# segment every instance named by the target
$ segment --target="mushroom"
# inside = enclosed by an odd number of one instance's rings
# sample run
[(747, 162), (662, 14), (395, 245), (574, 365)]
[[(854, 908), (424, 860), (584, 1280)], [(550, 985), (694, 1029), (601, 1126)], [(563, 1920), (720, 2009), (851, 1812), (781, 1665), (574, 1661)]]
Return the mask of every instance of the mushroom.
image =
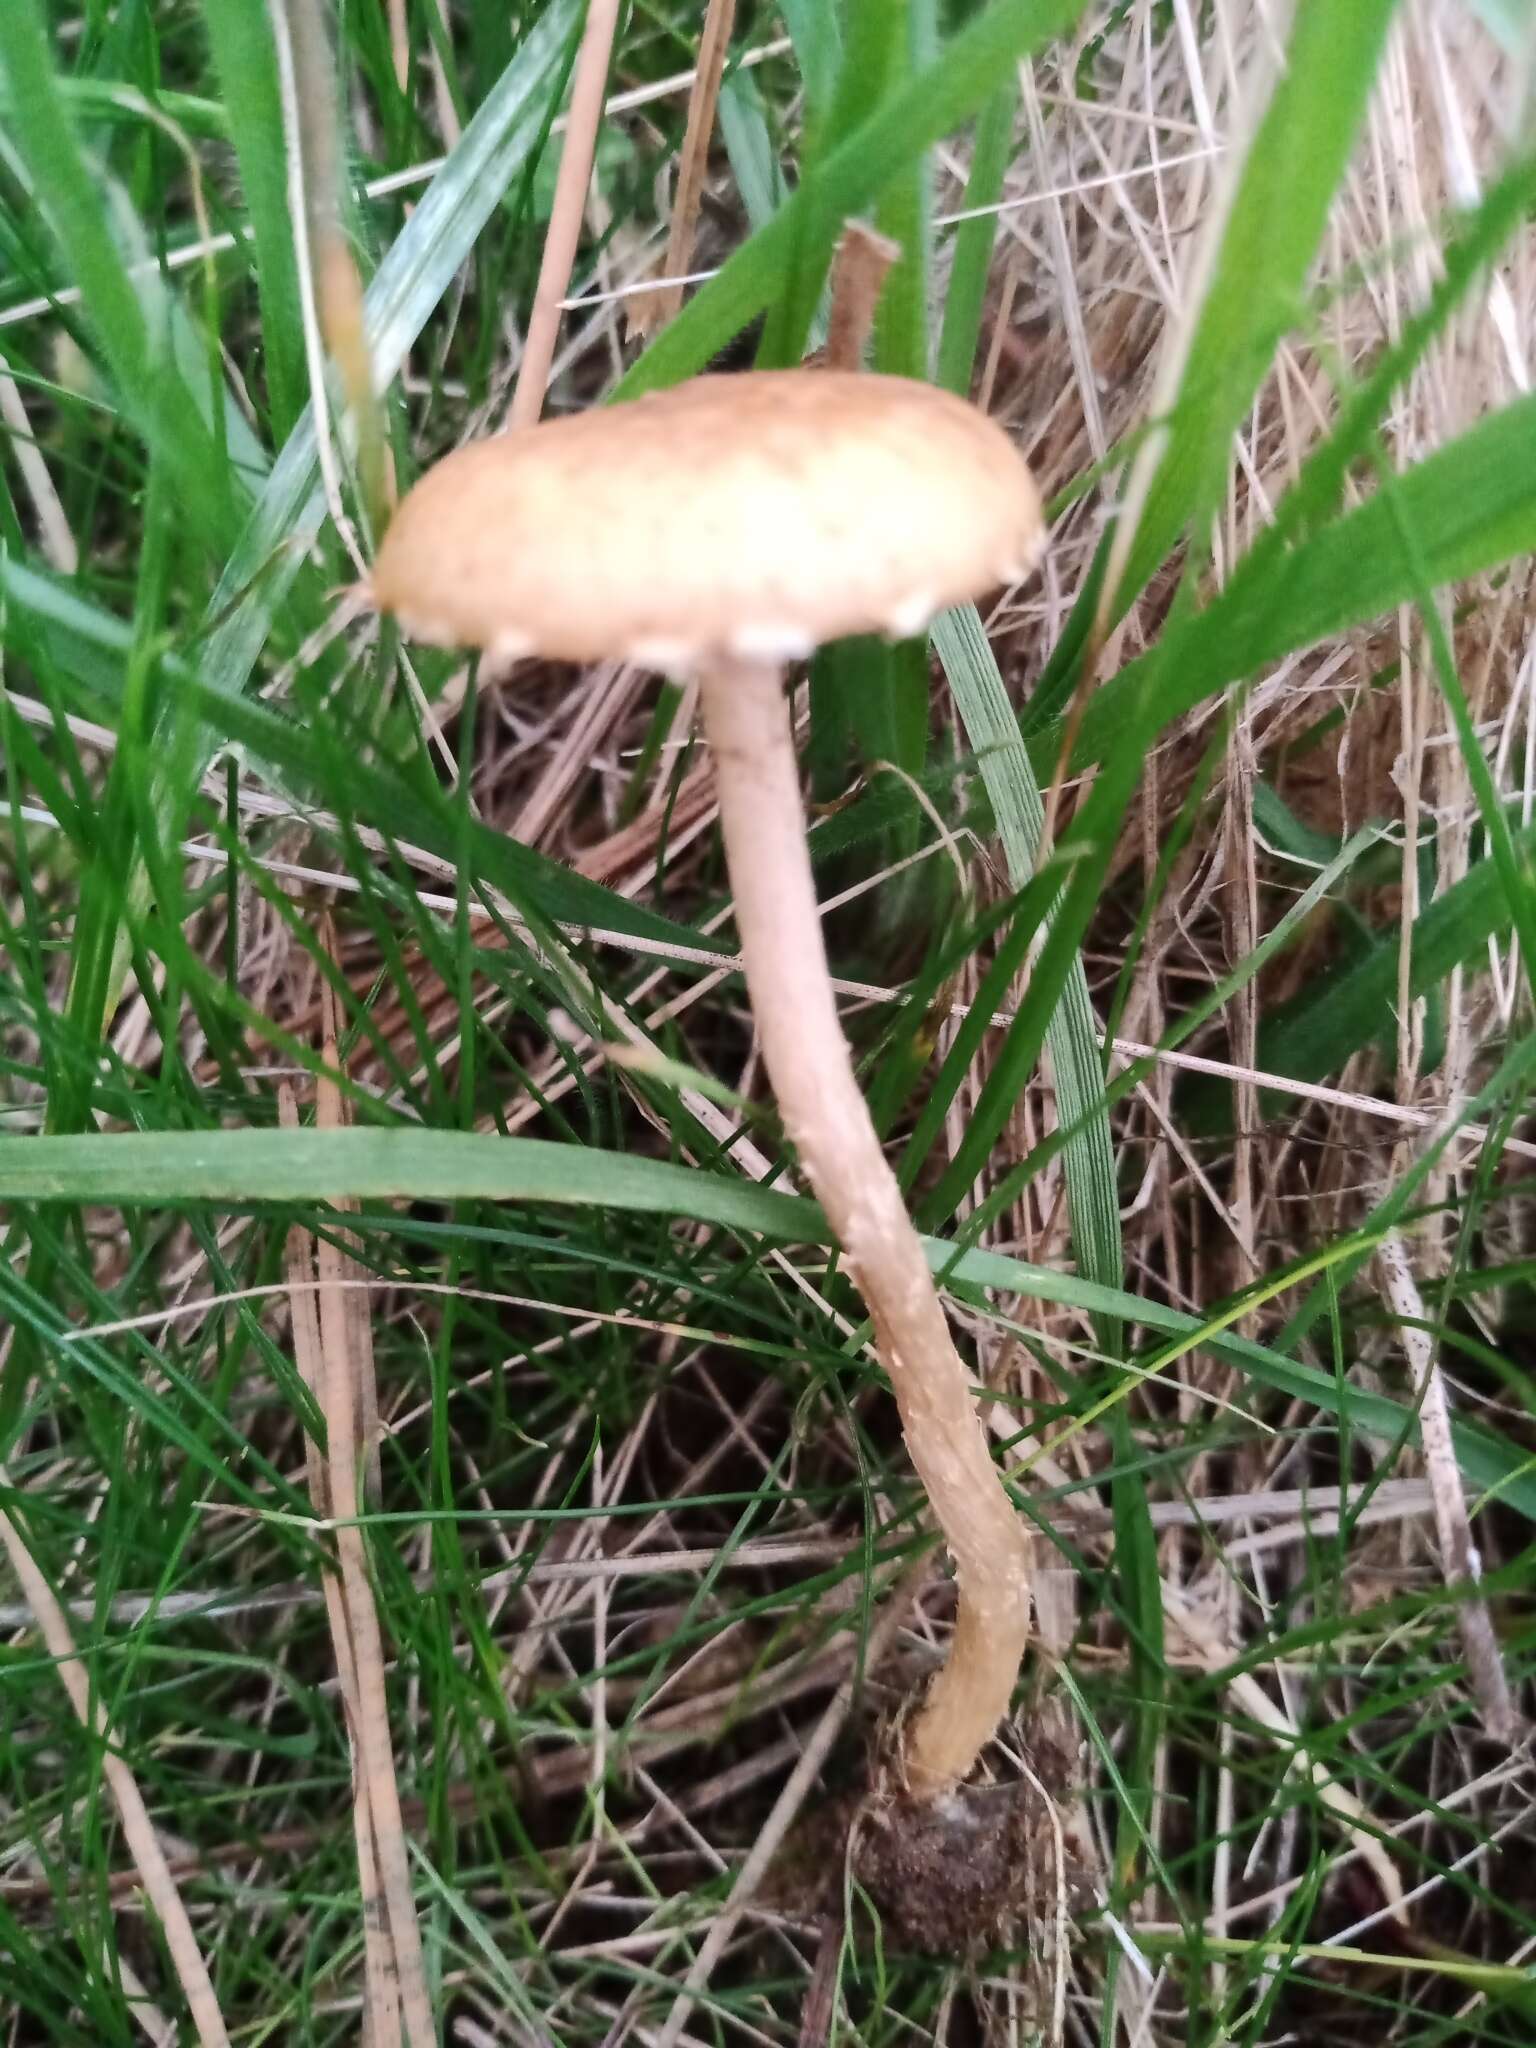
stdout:
[(834, 1000), (806, 843), (799, 773), (781, 666), (849, 633), (915, 634), (941, 608), (1026, 576), (1044, 545), (1042, 506), (1029, 471), (1003, 430), (966, 402), (918, 381), (821, 369), (705, 376), (672, 390), (465, 446), (428, 471), (400, 505), (373, 567), (372, 598), (420, 639), (487, 650), (500, 659), (530, 654), (580, 663), (612, 659), (698, 676), (747, 986), (784, 1126), (871, 1312), (878, 1352), (896, 1394), (906, 1442), (954, 1561), (959, 1607), (949, 1658), (904, 1729), (904, 1768), (911, 1793), (931, 1799), (963, 1781), (1008, 1708), (1029, 1632), (1029, 1540), (998, 1474), (927, 1263), (858, 1086)]

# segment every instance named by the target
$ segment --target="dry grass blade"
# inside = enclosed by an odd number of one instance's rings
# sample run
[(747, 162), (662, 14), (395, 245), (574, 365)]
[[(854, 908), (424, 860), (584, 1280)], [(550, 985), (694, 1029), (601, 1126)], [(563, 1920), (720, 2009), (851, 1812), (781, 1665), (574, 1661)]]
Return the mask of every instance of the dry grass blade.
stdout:
[(141, 1980), (124, 1959), (117, 1957), (116, 1967), (130, 2011), (155, 2048), (177, 2048), (177, 2033), (174, 2025), (149, 1995)]
[(9, 443), (36, 517), (40, 543), (46, 561), (63, 575), (71, 578), (78, 568), (79, 550), (14, 377), (5, 358), (0, 355), (0, 419), (8, 433)]
[[(1425, 1466), (1431, 1490), (1444, 1574), (1449, 1587), (1474, 1587), (1482, 1575), (1479, 1553), (1472, 1534), (1464, 1484), (1452, 1440), (1449, 1401), (1420, 1292), (1401, 1236), (1392, 1232), (1377, 1250), (1377, 1265), (1388, 1302), (1400, 1322), (1401, 1339), (1411, 1365), (1418, 1402)], [(1518, 1720), (1487, 1600), (1471, 1593), (1458, 1604), (1458, 1621), (1470, 1679), (1488, 1734), (1503, 1743), (1516, 1740)]]
[(508, 429), (533, 425), (541, 415), (551, 372), (564, 298), (568, 291), (604, 109), (604, 96), (619, 12), (619, 0), (590, 0), (576, 64), (570, 106), (553, 203), (519, 372), (507, 421)]
[[(360, 1457), (366, 1499), (371, 1506), (381, 1501), (379, 1408), (371, 1320), (366, 1292), (355, 1285), (360, 1274), (345, 1248), (347, 1240), (339, 1236), (320, 1240), (317, 1247), (321, 1325), (324, 1344), (341, 1343), (348, 1363), (354, 1421), (353, 1440)], [(319, 1128), (340, 1129), (350, 1122), (345, 1097), (330, 1075), (339, 1069), (338, 1041), (343, 1026), (333, 986), (322, 983), (321, 1002), (325, 1071), (316, 1086), (316, 1117)], [(328, 916), (322, 922), (322, 941), (333, 960), (340, 960), (335, 928)], [(354, 1214), (359, 1206), (353, 1197), (338, 1197), (335, 1206), (342, 1211)], [(328, 1316), (340, 1319), (333, 1329)]]
[[(317, 1249), (319, 1324), (319, 1393), (326, 1418), (326, 1479), (334, 1521), (354, 1685), (350, 1708), (369, 1820), (358, 1838), (358, 1852), (370, 1834), (381, 1883), (403, 2030), (410, 2048), (429, 2048), (436, 2038), (426, 1978), (389, 1727), (383, 1642), (363, 1532), (358, 1527), (358, 1468), (367, 1471), (377, 1456), (377, 1392), (373, 1383), (373, 1342), (363, 1294), (345, 1287), (350, 1261), (340, 1246), (323, 1238)], [(347, 1117), (335, 1081), (322, 1081), (315, 1095), (315, 1119), (322, 1128), (342, 1128)], [(323, 1006), (326, 1066), (336, 1068), (336, 1007), (328, 984)]]
[[(698, 64), (690, 97), (667, 246), (659, 277), (666, 281), (685, 278), (691, 265), (722, 76), (735, 16), (736, 0), (710, 0), (700, 36)], [(642, 334), (654, 333), (674, 317), (682, 305), (683, 289), (681, 282), (667, 282), (662, 289), (643, 299), (631, 318), (631, 325)]]
[[(427, 1988), (389, 1727), (382, 1639), (358, 1514), (358, 1470), (363, 1467), (370, 1492), (377, 1493), (377, 1402), (366, 1294), (349, 1285), (351, 1262), (339, 1243), (321, 1239), (315, 1254), (320, 1286), (311, 1286), (310, 1233), (295, 1230), (286, 1249), (296, 1355), (302, 1373), (319, 1398), (326, 1422), (327, 1454), (323, 1465), (309, 1452), (309, 1485), (335, 1526), (341, 1587), (327, 1586), (327, 1605), (342, 1692), (355, 1749), (354, 1828), (363, 1898), (371, 2048), (393, 2048), (403, 2035), (410, 2048), (430, 2048), (436, 2039)], [(316, 1121), (323, 1129), (344, 1127), (344, 1101), (334, 1082), (322, 1080), (317, 1090)], [(336, 1069), (338, 1018), (328, 984), (322, 1001), (325, 1065)], [(290, 1089), (280, 1097), (284, 1123), (297, 1124), (297, 1110)], [(323, 937), (334, 947), (334, 935), (327, 927)]]
[(802, 2014), (797, 2048), (826, 2048), (832, 2039), (837, 2009), (838, 1965), (842, 1948), (842, 1931), (830, 1921), (822, 1931)]
[[(341, 1585), (329, 1572), (323, 1577), (324, 1598), (353, 1753), (353, 1818), (364, 1930), (365, 2002), (370, 2048), (397, 2048), (399, 2033), (398, 1977), (386, 1912), (367, 1781), (356, 1756), (356, 1734), (361, 1718), (351, 1634)], [(322, 1399), (325, 1359), (314, 1270), (314, 1238), (298, 1225), (289, 1232), (285, 1250), (295, 1362), (303, 1380), (318, 1402)], [(305, 1433), (307, 1484), (317, 1514), (328, 1519), (332, 1512), (327, 1465), (316, 1441)], [(298, 1108), (292, 1089), (284, 1084), (278, 1098), (280, 1120), (285, 1128), (299, 1128)]]
[(1026, 1762), (1021, 1760), (1021, 1772), (1037, 1795), (1051, 1836), (1053, 1885), (1052, 1912), (1047, 1942), (1050, 1956), (1051, 2020), (1047, 2041), (1055, 2048), (1064, 2040), (1070, 1958), (1069, 1859), (1066, 1838), (1055, 1798)]
[(862, 221), (851, 222), (838, 244), (832, 272), (830, 317), (823, 357), (826, 367), (854, 371), (861, 367), (885, 277), (902, 252), (898, 244)]
[(405, 0), (387, 0), (387, 19), (393, 71), (397, 87), (404, 93), (408, 83), (410, 62), (409, 29)]
[[(102, 1771), (120, 1815), (127, 1844), (149, 1902), (160, 1922), (201, 2048), (229, 2048), (229, 2039), (215, 1991), (188, 1915), (133, 1773), (123, 1758), (99, 1700), (95, 1699), (66, 1615), (11, 1515), (0, 1509), (0, 1540), (79, 1721), (101, 1748)], [(151, 2034), (167, 2042), (175, 2037), (153, 2006), (144, 2011), (137, 1995), (132, 2004)], [(13, 1492), (11, 1477), (0, 1467), (0, 1487)]]

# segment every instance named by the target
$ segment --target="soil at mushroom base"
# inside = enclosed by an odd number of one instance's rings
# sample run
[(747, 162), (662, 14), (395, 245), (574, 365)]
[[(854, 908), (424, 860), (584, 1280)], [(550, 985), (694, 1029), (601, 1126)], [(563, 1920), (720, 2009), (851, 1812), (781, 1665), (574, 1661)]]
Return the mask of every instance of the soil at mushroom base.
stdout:
[[(1038, 1727), (1026, 1747), (1027, 1775), (1006, 1783), (963, 1786), (930, 1801), (911, 1800), (892, 1767), (889, 1729), (873, 1729), (868, 1736), (869, 1759), (846, 1756), (841, 1774), (848, 1779), (792, 1831), (764, 1887), (764, 1902), (794, 1915), (841, 1922), (850, 1878), (879, 1911), (882, 1941), (890, 1947), (947, 1958), (972, 1960), (1002, 1943), (1039, 1953), (1047, 1944), (1063, 1903), (1074, 1910), (1086, 1892), (1092, 1852), (1070, 1817), (1075, 1803), (1074, 1773), (1068, 1748)], [(1061, 1717), (1047, 1713), (1053, 1731)]]

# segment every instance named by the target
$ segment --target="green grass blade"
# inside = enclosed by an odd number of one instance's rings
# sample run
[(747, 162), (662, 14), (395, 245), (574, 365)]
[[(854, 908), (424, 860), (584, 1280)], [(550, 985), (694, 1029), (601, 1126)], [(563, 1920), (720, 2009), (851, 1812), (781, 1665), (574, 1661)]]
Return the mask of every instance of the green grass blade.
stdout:
[(744, 244), (662, 333), (620, 383), (614, 395), (621, 399), (671, 385), (702, 369), (722, 347), (775, 301), (784, 275), (802, 247), (824, 240), (828, 249), (840, 223), (870, 203), (913, 156), (964, 122), (990, 96), (1004, 70), (1070, 26), (1082, 9), (1083, 0), (997, 0), (948, 42), (942, 54), (852, 133), (839, 139), (772, 223)]
[(806, 101), (806, 122), (809, 144), (814, 152), (819, 129), (829, 114), (842, 65), (842, 37), (839, 10), (826, 0), (780, 0), (780, 11), (791, 38)]
[[(1061, 1123), (1076, 1133), (1067, 1145), (1064, 1163), (1073, 1233), (1081, 1271), (1107, 1286), (1122, 1285), (1123, 1263), (1116, 1170), (1111, 1135), (1103, 1103), (1103, 1070), (1085, 972), (1079, 958), (1068, 977), (1048, 1034)], [(991, 804), (1012, 887), (1022, 889), (1033, 875), (1044, 819), (1042, 798), (997, 665), (974, 607), (948, 611), (933, 623), (932, 636)]]
[[(1257, 571), (1241, 564), (1223, 594), (1199, 612), (1171, 624), (1163, 643), (1118, 672), (1089, 700), (1073, 755), (1074, 769), (1100, 761), (1157, 667), (1160, 681), (1146, 705), (1150, 724), (1162, 727), (1225, 687), (1292, 653), (1413, 601), (1425, 580), (1432, 588), (1488, 573), (1536, 549), (1536, 398), (1521, 398), (1400, 475), (1393, 504), (1379, 494)], [(1421, 547), (1422, 579), (1410, 573), (1396, 536), (1401, 519), (1409, 520)], [(1054, 766), (1061, 729), (1055, 723), (1031, 738), (1036, 765)]]
[(253, 239), (261, 308), (264, 363), (270, 425), (278, 441), (287, 438), (307, 401), (297, 260), (294, 247), (284, 147), (284, 129), (273, 46), (267, 13), (240, 0), (204, 0), (204, 13), (217, 70), (226, 87), (226, 102)]
[[(514, 178), (525, 170), (547, 127), (549, 86), (562, 61), (577, 13), (576, 0), (553, 0), (442, 167), (373, 278), (365, 299), (366, 326), (378, 390), (387, 388)], [(208, 643), (203, 669), (219, 690), (242, 691), (266, 642), (278, 604), (298, 573), (304, 548), (319, 532), (324, 518), (313, 419), (307, 411), (280, 453), (267, 487), (222, 575), (208, 612), (217, 623)]]
[[(894, 241), (901, 253), (887, 276), (876, 309), (873, 349), (874, 366), (881, 372), (922, 380), (929, 375), (928, 319), (931, 225), (931, 181), (926, 150), (914, 150), (885, 188), (876, 211), (877, 227)], [(886, 95), (910, 86), (922, 73), (933, 33), (932, 23), (923, 19), (932, 5), (891, 8), (886, 0), (875, 0), (865, 8), (888, 24), (882, 56), (886, 78)]]
[(531, 1139), (506, 1139), (453, 1131), (357, 1128), (332, 1131), (175, 1132), (58, 1139), (0, 1137), (0, 1201), (310, 1201), (353, 1195), (363, 1199), (510, 1200), (687, 1215), (742, 1230), (771, 1226), (777, 1236), (820, 1238), (826, 1232), (815, 1204), (805, 1198), (761, 1190), (754, 1184), (639, 1155)]
[[(827, 116), (806, 133), (802, 152), (801, 190), (814, 191), (824, 155), (848, 134), (860, 131), (901, 81), (908, 44), (909, 7), (884, 5), (884, 0), (850, 0), (844, 10), (843, 51)], [(791, 264), (787, 264), (770, 304), (757, 359), (759, 367), (789, 367), (802, 360), (824, 291), (842, 217), (820, 208), (801, 208)], [(906, 176), (905, 164), (892, 173), (893, 186)]]
[(1019, 100), (1016, 70), (982, 107), (976, 126), (971, 167), (962, 210), (975, 214), (956, 227), (936, 369), (936, 382), (964, 397), (970, 391), (997, 230), (997, 214), (985, 211), (998, 203), (1012, 155), (1014, 126)]
[[(58, 76), (56, 88), (65, 105), (81, 120), (119, 124), (153, 123), (158, 115), (192, 137), (228, 142), (232, 125), (222, 100), (158, 86), (152, 98), (131, 85), (110, 79)], [(4, 80), (0, 78), (0, 107), (14, 118), (17, 104)]]
[(718, 118), (732, 173), (752, 230), (765, 226), (785, 199), (785, 189), (759, 85), (750, 71), (738, 70), (724, 78), (718, 105)]
[(1117, 614), (1124, 611), (1190, 521), (1213, 509), (1212, 491), (1223, 488), (1232, 440), (1286, 331), (1295, 324), (1304, 287), (1358, 132), (1397, 0), (1358, 0), (1342, 10), (1331, 0), (1299, 0), (1276, 87), (1247, 151), (1167, 425), (1166, 446), (1153, 472), (1115, 596)]
[[(265, 1202), (321, 1202), (342, 1198), (423, 1202), (477, 1199), (681, 1216), (790, 1243), (831, 1243), (829, 1227), (810, 1200), (631, 1153), (454, 1132), (352, 1130), (232, 1131), (109, 1134), (52, 1138), (0, 1137), (0, 1202), (71, 1202), (152, 1206), (203, 1202), (239, 1208)], [(1262, 1385), (1331, 1415), (1346, 1401), (1356, 1427), (1393, 1438), (1412, 1427), (1408, 1409), (1382, 1395), (1339, 1384), (1334, 1376), (1231, 1333), (1237, 1311), (1206, 1320), (1089, 1280), (929, 1237), (924, 1246), (933, 1268), (955, 1284), (1012, 1293), (1142, 1324), (1185, 1352), (1198, 1346), (1229, 1360)], [(1524, 1515), (1536, 1521), (1536, 1473), (1521, 1449), (1472, 1424), (1456, 1425), (1458, 1457), (1471, 1484), (1494, 1488)]]
[(11, 117), (9, 132), (25, 163), (39, 204), (60, 246), (70, 274), (80, 288), (94, 334), (112, 378), (118, 406), (174, 477), (199, 523), (205, 543), (217, 547), (234, 533), (235, 507), (221, 481), (227, 474), (203, 425), (203, 411), (187, 390), (162, 336), (152, 336), (141, 301), (121, 255), (99, 183), (80, 146), (71, 115), (60, 92), (38, 0), (13, 0), (0, 11), (0, 77), (22, 115)]

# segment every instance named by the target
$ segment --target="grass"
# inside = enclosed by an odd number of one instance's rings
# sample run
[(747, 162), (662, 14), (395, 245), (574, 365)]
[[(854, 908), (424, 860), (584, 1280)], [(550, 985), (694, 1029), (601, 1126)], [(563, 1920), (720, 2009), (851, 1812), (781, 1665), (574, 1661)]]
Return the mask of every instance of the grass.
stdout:
[[(818, 332), (836, 235), (858, 213), (903, 242), (874, 336), (878, 364), (974, 393), (1021, 435), (1056, 513), (1045, 579), (906, 648), (840, 647), (814, 664), (806, 725), (829, 944), (866, 1085), (993, 1411), (996, 1453), (1038, 1534), (1040, 1647), (992, 1767), (1005, 1782), (1058, 1747), (1078, 1760), (1063, 1821), (1082, 1863), (1064, 1943), (1042, 1922), (967, 1966), (901, 1951), (862, 1897), (828, 1922), (805, 1820), (860, 1777), (870, 1728), (931, 1670), (952, 1606), (882, 1383), (753, 1061), (702, 757), (676, 691), (530, 669), (511, 693), (345, 606), (379, 519), (337, 379), (323, 409), (295, 208), (344, 222), (397, 484), (505, 411), (547, 218), (579, 5), (327, 10), (339, 91), (303, 77), (300, 159), (271, 14), (226, 0), (156, 10), (14, 1), (0, 12), (0, 805), (0, 1898), (0, 2015), (18, 2044), (193, 2039), (187, 1972), (139, 1891), (114, 1786), (121, 1759), (148, 1811), (230, 2040), (305, 2044), (412, 2039), (379, 2003), (378, 1948), (412, 1899), (427, 2029), (452, 2042), (1339, 2041), (1517, 2043), (1531, 2033), (1530, 1769), (1468, 1657), (1481, 1626), (1522, 1709), (1533, 1669), (1532, 942), (1530, 556), (1536, 548), (1530, 217), (1522, 9), (1298, 2), (1289, 21), (1228, 5), (812, 0), (739, 6), (697, 260), (712, 275), (646, 345), (625, 337), (623, 295), (661, 254), (700, 10), (630, 8), (549, 403), (563, 410), (666, 386), (721, 357), (793, 363)], [(1412, 1365), (1429, 1333), (1452, 1418), (1440, 1449)], [(356, 1829), (400, 1798), (399, 1867)], [(1423, 1315), (1377, 1279), (1400, 1232)], [(804, 1799), (792, 1768), (819, 1729), (833, 1749)], [(732, 1887), (788, 1826), (749, 1912)], [(1459, 1527), (1482, 1554), (1481, 1589), (1454, 1569)], [(375, 1377), (382, 1430), (352, 1408)]]

